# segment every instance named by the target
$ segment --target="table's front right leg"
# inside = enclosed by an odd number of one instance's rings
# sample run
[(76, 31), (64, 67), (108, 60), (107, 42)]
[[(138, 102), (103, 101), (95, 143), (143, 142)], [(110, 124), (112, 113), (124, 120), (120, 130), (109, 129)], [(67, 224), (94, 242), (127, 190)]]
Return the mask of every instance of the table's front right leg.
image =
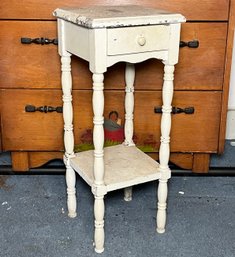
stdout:
[(168, 165), (170, 153), (170, 140), (171, 120), (171, 116), (172, 106), (171, 106), (173, 95), (173, 90), (174, 70), (174, 66), (172, 65), (165, 64), (164, 71), (164, 80), (162, 92), (162, 99), (163, 103), (162, 107), (161, 128), (161, 142), (159, 152), (159, 170), (161, 173), (161, 178), (159, 179), (158, 194), (158, 200), (157, 223), (157, 233), (165, 233), (166, 217), (166, 210), (167, 202), (166, 204), (168, 190), (167, 187), (167, 182), (170, 177), (171, 173)]

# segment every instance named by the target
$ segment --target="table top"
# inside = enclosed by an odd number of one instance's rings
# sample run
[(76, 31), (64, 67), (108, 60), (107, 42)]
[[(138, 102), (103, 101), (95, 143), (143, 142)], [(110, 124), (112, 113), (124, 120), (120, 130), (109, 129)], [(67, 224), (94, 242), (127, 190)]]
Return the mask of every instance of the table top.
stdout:
[(150, 8), (136, 5), (123, 5), (121, 6), (93, 6), (80, 8), (76, 7), (70, 7), (58, 8), (54, 11), (53, 15), (57, 17), (84, 27), (91, 28), (110, 28), (123, 27), (136, 26), (147, 25), (166, 24), (186, 22), (185, 17), (180, 14), (167, 12), (167, 11)]

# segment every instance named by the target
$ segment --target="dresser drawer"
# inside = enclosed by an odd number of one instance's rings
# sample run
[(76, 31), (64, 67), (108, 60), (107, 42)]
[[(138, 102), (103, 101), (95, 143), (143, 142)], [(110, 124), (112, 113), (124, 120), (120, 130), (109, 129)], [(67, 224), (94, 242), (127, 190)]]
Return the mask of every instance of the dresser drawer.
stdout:
[[(194, 114), (188, 114), (182, 113), (172, 115), (171, 152), (216, 152), (218, 147), (218, 139), (220, 115), (222, 93), (217, 91), (208, 92), (194, 91), (195, 92), (183, 91), (176, 91), (173, 100), (173, 106), (181, 108), (194, 107)], [(134, 129), (135, 139), (138, 146), (145, 151), (158, 151), (160, 143), (160, 124), (161, 114), (154, 113), (154, 108), (162, 106), (162, 100), (161, 91), (135, 91)], [(76, 144), (81, 145), (88, 143), (91, 138), (90, 132), (92, 128), (92, 111), (90, 103), (91, 99), (91, 92), (84, 91), (76, 94), (79, 99), (75, 101), (79, 104), (74, 105), (76, 140)], [(124, 124), (124, 97), (125, 95), (123, 91), (117, 91), (109, 90), (105, 92), (105, 106), (104, 115), (107, 119), (110, 111), (116, 110)], [(86, 142), (85, 138), (88, 138), (88, 142)]]
[[(39, 22), (41, 21), (0, 21), (0, 53), (8, 58), (0, 58), (0, 88), (56, 88), (60, 89), (60, 59), (58, 54), (56, 45), (38, 45), (34, 44), (26, 45), (20, 42), (21, 37), (28, 37), (32, 38), (45, 37), (52, 39), (57, 38), (56, 31), (56, 23), (51, 21)], [(179, 62), (176, 66), (175, 77), (175, 88), (181, 90), (187, 89), (204, 90), (222, 90), (224, 68), (227, 27), (227, 23), (187, 23), (182, 26), (181, 40), (187, 42), (195, 39), (199, 41), (199, 48), (191, 48), (185, 47), (180, 49)], [(150, 60), (136, 65), (136, 76), (135, 85), (136, 89), (141, 89), (158, 90), (162, 88), (163, 66), (161, 62), (154, 60)], [(91, 89), (91, 75), (89, 71), (88, 63), (78, 58), (73, 57), (72, 62), (73, 86), (76, 89)], [(109, 89), (124, 88), (124, 64), (118, 64), (109, 68), (105, 78), (105, 87)]]
[[(54, 112), (48, 113), (38, 112), (25, 112), (25, 105), (32, 105), (36, 107), (47, 106), (57, 107), (62, 105), (61, 94), (60, 90), (20, 90), (17, 89), (13, 90), (2, 90), (1, 105), (2, 111), (1, 115), (2, 121), (2, 130), (3, 150), (27, 150), (40, 151), (63, 150), (63, 119), (61, 113)], [(10, 102), (9, 99), (13, 99)]]
[[(25, 112), (25, 105), (33, 105), (36, 107), (45, 106), (51, 106), (56, 107), (62, 105), (60, 90), (16, 90), (1, 90), (2, 130), (2, 139), (3, 151), (12, 150), (57, 151), (63, 149), (63, 125), (62, 114), (54, 112), (49, 113), (33, 112)], [(175, 93), (173, 101), (173, 106), (183, 108), (190, 107), (194, 107), (196, 113), (192, 114), (184, 114), (184, 113), (172, 115), (171, 152), (216, 152), (218, 145), (218, 138), (220, 114), (221, 102), (221, 92), (198, 92), (181, 91)], [(160, 134), (160, 122), (161, 114), (154, 113), (154, 107), (161, 107), (161, 91), (142, 91), (140, 92), (135, 92), (135, 110), (134, 117), (135, 139), (140, 147), (146, 151), (158, 151)], [(73, 90), (73, 98), (76, 103), (74, 106), (74, 122), (75, 144), (80, 146), (83, 150), (92, 139), (91, 135), (93, 114), (91, 105), (92, 97), (92, 92), (87, 90)], [(124, 91), (105, 91), (105, 110), (104, 115), (107, 119), (110, 111), (114, 110), (118, 111), (120, 117), (124, 123), (124, 111), (123, 107), (124, 97)], [(15, 100), (9, 102), (9, 99)]]
[[(218, 138), (220, 117), (221, 101), (222, 92), (214, 91), (208, 92), (196, 91), (192, 92), (188, 91), (175, 91), (173, 101), (173, 106), (181, 108), (194, 107), (194, 114), (188, 114), (182, 113), (172, 115), (171, 149), (172, 152), (216, 152), (218, 147)], [(154, 107), (161, 107), (162, 103), (161, 91), (137, 91), (135, 94), (134, 130), (137, 143), (144, 151), (157, 151), (160, 144), (159, 140), (160, 136), (160, 122), (161, 114), (154, 113)], [(120, 92), (116, 92), (111, 95), (111, 92), (106, 92), (107, 98), (105, 99), (107, 107), (106, 109), (105, 116), (107, 117), (109, 110), (117, 110), (120, 114), (121, 118), (124, 119), (124, 112), (122, 108), (124, 97), (124, 93)]]
[[(180, 48), (179, 55), (179, 62), (175, 67), (175, 76), (174, 85), (176, 90), (223, 90), (224, 69), (227, 34), (227, 23), (222, 22), (218, 23), (210, 22), (200, 23), (194, 22), (196, 23), (190, 23), (182, 24), (181, 37), (181, 41), (188, 42), (195, 40), (199, 41), (199, 48), (192, 48), (186, 47)], [(152, 59), (135, 65), (136, 69), (135, 90), (160, 90), (162, 87), (163, 69), (163, 65), (159, 60)], [(116, 78), (111, 81), (107, 81), (106, 88), (123, 88), (124, 80), (123, 82), (123, 77), (125, 65), (120, 63), (119, 66), (115, 66), (108, 69), (107, 75)], [(112, 84), (115, 80), (116, 85)]]
[(93, 5), (112, 5), (124, 4), (135, 5), (139, 3), (144, 6), (147, 6), (159, 9), (164, 9), (168, 10), (172, 12), (177, 12), (182, 14), (189, 20), (227, 20), (228, 18), (229, 0), (204, 0), (206, 1), (190, 0), (179, 1), (171, 0), (144, 0), (140, 1), (132, 0), (124, 1), (126, 0), (114, 1), (112, 2), (108, 0), (66, 0), (68, 1), (60, 0), (50, 0), (52, 1), (44, 0), (33, 1), (31, 0), (25, 0), (23, 5), (21, 1), (15, 0), (1, 1), (0, 10), (0, 18), (5, 19), (54, 19), (52, 13), (57, 7), (68, 6), (80, 6), (78, 7)]
[[(5, 58), (0, 58), (0, 88), (61, 88), (61, 83), (60, 79), (61, 75), (61, 70), (60, 57), (58, 53), (57, 45), (50, 44), (46, 45), (34, 44), (35, 43), (27, 44), (21, 44), (21, 38), (32, 38), (30, 39), (40, 38), (57, 39), (56, 25), (56, 21), (0, 21), (0, 53)], [(74, 88), (91, 88), (91, 76), (88, 63), (78, 58), (72, 58), (72, 68)]]
[(107, 30), (107, 54), (110, 55), (127, 54), (143, 52), (151, 51), (164, 50), (168, 49), (169, 42), (170, 26), (164, 25), (158, 25), (156, 26), (142, 26), (122, 28), (115, 28)]
[[(47, 113), (38, 111), (34, 112), (27, 112), (25, 107), (29, 105), (36, 107), (62, 107), (62, 90), (48, 90), (34, 89), (30, 90), (26, 89), (8, 89), (6, 90), (0, 90), (1, 94), (0, 105), (2, 112), (2, 129), (3, 149), (6, 151), (54, 151), (60, 151), (64, 149), (63, 136), (63, 117), (62, 113), (55, 112), (47, 112)], [(90, 90), (73, 90), (73, 100), (79, 104), (74, 105), (74, 124), (75, 144), (79, 144), (81, 141), (81, 137), (87, 129), (92, 127), (93, 114), (91, 106), (92, 98), (92, 94)], [(14, 101), (9, 101), (9, 99), (14, 99)]]
[(52, 44), (47, 45), (33, 44), (21, 44), (21, 38), (39, 38), (43, 37), (45, 38), (54, 39), (57, 37), (56, 32), (56, 22), (46, 22), (32, 21), (28, 22), (22, 21), (0, 21), (1, 30), (0, 31), (0, 53), (6, 57), (0, 59), (0, 87), (5, 88), (7, 87), (18, 88), (34, 87), (41, 88), (45, 87), (50, 88), (59, 87), (60, 83), (60, 72), (59, 57), (57, 51), (57, 46)]
[[(56, 25), (56, 21), (0, 21), (0, 53), (5, 58), (0, 58), (0, 88), (16, 88), (61, 89), (61, 70), (60, 57), (58, 53), (57, 45), (49, 44), (50, 45), (27, 44), (21, 44), (21, 38), (42, 38), (57, 39)], [(76, 57), (72, 57), (73, 88), (78, 89), (92, 89), (92, 77), (89, 68), (89, 63)], [(123, 72), (123, 68), (121, 64), (118, 64), (111, 68), (105, 77), (105, 84), (112, 88), (116, 88), (118, 79), (118, 84), (124, 84)]]

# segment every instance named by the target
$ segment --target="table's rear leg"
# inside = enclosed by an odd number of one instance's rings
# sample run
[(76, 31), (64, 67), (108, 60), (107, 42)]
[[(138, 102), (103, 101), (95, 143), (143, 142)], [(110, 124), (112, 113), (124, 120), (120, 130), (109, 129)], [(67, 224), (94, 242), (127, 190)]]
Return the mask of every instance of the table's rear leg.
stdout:
[[(124, 131), (125, 137), (124, 144), (127, 146), (133, 146), (135, 145), (133, 141), (133, 130), (134, 132), (133, 123), (134, 102), (134, 88), (135, 72), (135, 68), (134, 64), (126, 63), (125, 74), (125, 80), (126, 84), (125, 93), (126, 91), (125, 100), (125, 124)], [(131, 201), (132, 199), (132, 187), (129, 187), (124, 189), (124, 200), (127, 201)]]

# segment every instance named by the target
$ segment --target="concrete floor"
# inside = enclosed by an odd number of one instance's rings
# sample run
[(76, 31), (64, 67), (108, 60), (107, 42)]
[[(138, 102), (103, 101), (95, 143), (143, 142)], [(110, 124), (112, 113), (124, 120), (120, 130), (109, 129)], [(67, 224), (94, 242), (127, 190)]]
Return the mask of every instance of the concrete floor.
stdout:
[(117, 257), (158, 257), (235, 257), (235, 177), (175, 176), (169, 182), (168, 217), (166, 234), (159, 235), (155, 231), (156, 197), (156, 183), (147, 183), (141, 186), (134, 187), (133, 202), (124, 202), (122, 190), (109, 193), (105, 200), (106, 206), (106, 214), (105, 227), (106, 237), (105, 252), (100, 255), (94, 253), (92, 245), (93, 231), (93, 199), (89, 188), (81, 179), (77, 178), (78, 210), (78, 217), (74, 219), (68, 218), (66, 214), (66, 189), (63, 175), (14, 175), (10, 176), (2, 175), (0, 179), (0, 257), (84, 257), (88, 256)]

